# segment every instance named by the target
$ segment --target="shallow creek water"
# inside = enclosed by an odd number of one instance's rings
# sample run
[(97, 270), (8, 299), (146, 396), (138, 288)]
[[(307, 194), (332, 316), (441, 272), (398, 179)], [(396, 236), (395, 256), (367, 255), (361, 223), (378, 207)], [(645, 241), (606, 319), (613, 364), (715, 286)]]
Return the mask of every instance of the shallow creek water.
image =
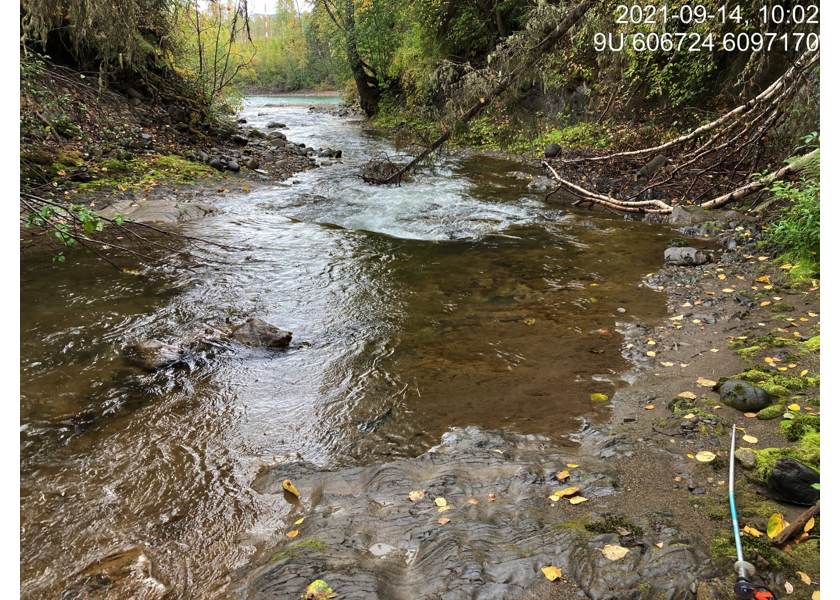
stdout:
[[(226, 572), (246, 561), (260, 541), (278, 535), (273, 518), (249, 486), (259, 467), (298, 456), (324, 467), (385, 461), (426, 452), (448, 428), (471, 425), (546, 436), (568, 446), (584, 421), (602, 419), (609, 407), (589, 400), (592, 392), (611, 394), (630, 365), (621, 358), (619, 323), (655, 322), (665, 315), (664, 297), (639, 285), (641, 275), (659, 268), (670, 233), (665, 227), (592, 213), (570, 213), (528, 191), (526, 182), (513, 174), (524, 165), (486, 156), (451, 156), (402, 187), (367, 187), (356, 175), (359, 164), (382, 152), (394, 152), (387, 139), (357, 123), (264, 97), (249, 99), (243, 114), (252, 126), (282, 120), (291, 141), (344, 150), (343, 162), (303, 173), (286, 182), (247, 192), (238, 180), (221, 184), (230, 190), (214, 201), (221, 214), (185, 224), (182, 231), (235, 245), (237, 249), (195, 268), (127, 275), (77, 255), (64, 266), (33, 258), (21, 264), (21, 597), (55, 597), (75, 572), (110, 553), (142, 543), (158, 575), (180, 597), (210, 597), (223, 593)], [(147, 338), (171, 339), (193, 325), (239, 322), (252, 315), (294, 332), (291, 348), (279, 352), (241, 348), (188, 366), (152, 374), (141, 372), (121, 358), (129, 344)]]

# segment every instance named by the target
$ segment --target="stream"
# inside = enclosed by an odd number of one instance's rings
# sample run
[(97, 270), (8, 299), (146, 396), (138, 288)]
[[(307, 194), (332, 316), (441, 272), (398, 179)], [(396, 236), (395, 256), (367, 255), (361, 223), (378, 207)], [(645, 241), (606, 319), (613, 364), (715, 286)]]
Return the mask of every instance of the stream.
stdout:
[[(21, 598), (57, 597), (78, 571), (112, 553), (141, 543), (154, 565), (156, 575), (180, 597), (215, 597), (225, 593), (225, 576), (278, 534), (277, 518), (250, 487), (258, 470), (267, 465), (300, 458), (325, 468), (368, 465), (418, 455), (433, 447), (450, 428), (472, 426), (545, 436), (559, 446), (575, 447), (575, 433), (608, 415), (609, 403), (591, 401), (591, 393), (613, 394), (633, 369), (621, 354), (623, 325), (661, 321), (666, 312), (664, 296), (639, 285), (643, 275), (659, 268), (671, 233), (666, 227), (595, 212), (573, 212), (530, 191), (518, 172), (536, 170), (523, 164), (479, 154), (457, 153), (443, 158), (400, 187), (370, 187), (357, 176), (359, 165), (382, 153), (395, 154), (388, 137), (353, 120), (307, 110), (311, 99), (250, 97), (242, 113), (252, 127), (279, 119), (291, 141), (343, 150), (343, 159), (274, 184), (247, 190), (241, 180), (225, 180), (227, 191), (213, 200), (218, 216), (185, 223), (179, 230), (236, 247), (192, 268), (146, 270), (136, 277), (76, 253), (63, 266), (44, 258), (28, 258), (21, 264), (20, 503)], [(293, 332), (292, 346), (283, 351), (243, 348), (150, 375), (127, 363), (122, 354), (133, 342), (152, 337), (167, 340), (200, 323), (221, 326), (254, 316)]]

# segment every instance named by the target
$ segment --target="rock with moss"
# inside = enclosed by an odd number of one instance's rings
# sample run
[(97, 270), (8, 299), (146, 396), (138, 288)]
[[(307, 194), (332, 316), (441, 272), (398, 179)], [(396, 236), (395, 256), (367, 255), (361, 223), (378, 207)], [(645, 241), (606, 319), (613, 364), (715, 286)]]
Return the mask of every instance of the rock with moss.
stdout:
[(785, 502), (810, 506), (816, 503), (820, 498), (820, 491), (812, 486), (820, 482), (820, 473), (796, 460), (789, 458), (781, 458), (776, 461), (767, 479), (768, 490), (778, 499)]
[(765, 420), (772, 420), (781, 417), (787, 410), (785, 406), (781, 405), (772, 405), (759, 411), (756, 416), (758, 419)]
[(731, 407), (744, 412), (757, 412), (771, 405), (772, 401), (770, 397), (766, 391), (743, 380), (737, 379), (730, 379), (720, 387), (721, 400), (724, 404)]
[(735, 453), (735, 457), (739, 462), (742, 466), (748, 469), (753, 469), (756, 464), (756, 459), (755, 454), (752, 450), (745, 448), (739, 448)]

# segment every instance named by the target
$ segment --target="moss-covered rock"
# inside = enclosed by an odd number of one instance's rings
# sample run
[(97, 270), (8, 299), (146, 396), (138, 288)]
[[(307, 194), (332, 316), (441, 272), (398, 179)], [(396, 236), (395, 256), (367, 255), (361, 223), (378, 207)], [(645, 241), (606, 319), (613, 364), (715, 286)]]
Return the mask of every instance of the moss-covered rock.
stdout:
[(765, 420), (770, 420), (780, 418), (787, 410), (784, 405), (772, 405), (758, 412), (756, 416), (758, 419)]

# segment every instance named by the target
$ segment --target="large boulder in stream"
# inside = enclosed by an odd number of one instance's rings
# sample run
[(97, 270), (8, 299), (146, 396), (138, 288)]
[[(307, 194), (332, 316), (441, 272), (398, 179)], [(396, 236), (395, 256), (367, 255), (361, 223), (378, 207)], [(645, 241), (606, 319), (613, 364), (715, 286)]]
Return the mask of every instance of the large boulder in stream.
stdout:
[[(625, 536), (607, 516), (563, 500), (552, 503), (547, 497), (566, 485), (580, 487), (595, 506), (600, 498), (622, 493), (613, 483), (610, 461), (577, 457), (580, 464), (566, 484), (559, 484), (554, 474), (565, 469), (572, 456), (541, 438), (470, 428), (446, 432), (440, 445), (415, 458), (329, 471), (303, 461), (283, 462), (264, 469), (252, 483), (259, 504), (272, 510), (279, 528), (249, 563), (231, 573), (231, 588), (251, 600), (301, 597), (310, 582), (324, 579), (341, 598), (389, 599), (402, 598), (492, 599), (529, 597), (545, 579), (540, 569), (553, 564), (589, 598), (635, 598), (642, 585), (650, 592), (646, 597), (695, 598), (692, 587), (717, 575), (699, 545), (681, 534), (662, 512), (626, 518), (634, 533)], [(601, 552), (606, 544), (622, 545), (629, 551), (621, 560), (611, 561)], [(299, 498), (283, 490), (283, 481), (289, 479), (297, 487)], [(293, 540), (284, 535), (290, 529), (299, 531)], [(594, 523), (591, 532), (580, 523)]]

